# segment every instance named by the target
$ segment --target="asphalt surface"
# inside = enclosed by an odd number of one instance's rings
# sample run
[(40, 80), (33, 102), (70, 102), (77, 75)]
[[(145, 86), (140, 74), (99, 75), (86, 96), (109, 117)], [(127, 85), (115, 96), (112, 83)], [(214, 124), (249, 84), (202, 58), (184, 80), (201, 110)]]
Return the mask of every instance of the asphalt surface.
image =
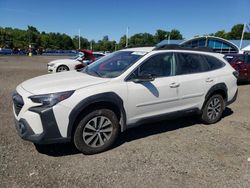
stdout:
[(203, 125), (194, 117), (187, 117), (145, 125), (129, 130), (122, 134), (113, 149), (97, 155), (86, 156), (78, 152), (72, 144), (59, 144), (37, 147), (33, 144), (19, 138), (15, 129), (13, 120), (11, 94), (19, 83), (30, 78), (47, 73), (46, 63), (57, 57), (8, 57), (0, 56), (0, 187), (116, 187), (230, 187), (250, 187), (250, 84), (240, 85), (238, 100), (227, 108), (221, 121), (213, 125)]

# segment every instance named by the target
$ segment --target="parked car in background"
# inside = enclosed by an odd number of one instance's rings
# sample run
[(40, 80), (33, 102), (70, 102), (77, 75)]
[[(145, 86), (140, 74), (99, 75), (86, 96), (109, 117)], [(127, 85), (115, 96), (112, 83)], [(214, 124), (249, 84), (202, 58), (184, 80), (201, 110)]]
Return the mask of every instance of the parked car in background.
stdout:
[(61, 72), (65, 71), (74, 70), (75, 66), (81, 63), (82, 60), (84, 55), (81, 51), (78, 55), (69, 59), (64, 59), (54, 60), (50, 62), (47, 64), (48, 72), (52, 73)]
[(239, 72), (239, 76), (238, 80), (241, 81), (250, 81), (250, 54), (228, 54), (223, 57), (227, 60), (233, 68)]
[[(90, 50), (88, 50), (82, 49), (77, 56), (74, 57), (70, 59), (62, 59), (56, 60), (49, 62), (47, 66), (48, 68), (48, 72), (54, 73), (57, 72), (61, 72), (73, 70), (82, 68), (87, 65), (93, 62), (98, 58), (99, 60), (100, 56), (105, 56), (104, 54), (98, 53), (94, 53)], [(96, 58), (95, 56), (96, 54)]]
[(29, 53), (24, 49), (15, 49), (14, 51), (13, 49), (13, 54), (16, 55), (26, 55)]
[(237, 96), (237, 72), (223, 58), (222, 54), (205, 52), (184, 48), (174, 49), (163, 46), (161, 47), (148, 47), (125, 49), (110, 54), (89, 65), (81, 71), (72, 71), (59, 74), (41, 76), (25, 81), (18, 86), (12, 97), (13, 101), (13, 111), (16, 122), (16, 127), (20, 136), (24, 139), (39, 144), (64, 142), (73, 141), (78, 150), (86, 154), (93, 154), (107, 150), (113, 145), (120, 132), (143, 123), (153, 121), (158, 121), (170, 117), (197, 113), (205, 124), (212, 124), (218, 122), (221, 118), (226, 106), (234, 102)]
[(95, 60), (97, 60), (105, 56), (106, 55), (108, 55), (101, 52), (93, 52), (93, 54), (95, 58)]
[(106, 54), (99, 52), (90, 52), (86, 53), (85, 51), (85, 54), (89, 54), (90, 55), (86, 56), (86, 59), (83, 59), (81, 63), (75, 66), (76, 71), (77, 70), (81, 69), (97, 60), (108, 54)]
[(11, 55), (12, 54), (12, 50), (10, 49), (6, 49), (0, 48), (0, 55)]

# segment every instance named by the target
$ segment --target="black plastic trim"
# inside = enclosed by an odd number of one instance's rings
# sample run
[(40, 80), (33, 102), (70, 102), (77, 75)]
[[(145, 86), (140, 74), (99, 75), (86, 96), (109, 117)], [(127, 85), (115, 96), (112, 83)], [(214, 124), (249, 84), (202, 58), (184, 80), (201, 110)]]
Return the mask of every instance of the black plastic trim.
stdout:
[(29, 140), (35, 143), (42, 144), (53, 143), (62, 142), (66, 142), (70, 140), (61, 136), (54, 114), (53, 109), (52, 107), (46, 107), (40, 106), (38, 107), (32, 107), (28, 110), (39, 114), (41, 119), (43, 129), (43, 133), (39, 134), (34, 134), (34, 132), (32, 137), (31, 132), (29, 136), (27, 137), (29, 138), (25, 140)]
[(17, 116), (19, 114), (24, 104), (24, 102), (22, 96), (18, 93), (16, 92), (18, 91), (15, 91), (12, 96), (13, 103), (14, 107), (14, 110)]
[(222, 90), (225, 92), (225, 101), (226, 101), (228, 100), (228, 96), (227, 92), (228, 94), (228, 89), (225, 83), (219, 83), (215, 85), (210, 88), (205, 97), (205, 101), (207, 101), (207, 100), (211, 95), (212, 94), (217, 91)]
[(154, 48), (153, 51), (164, 50), (180, 50), (195, 51), (208, 52), (212, 53), (215, 51), (211, 48), (207, 47), (198, 47), (192, 48), (186, 47), (182, 45), (174, 44), (162, 44), (164, 45), (159, 45)]
[(71, 138), (71, 134), (74, 127), (75, 122), (77, 118), (82, 111), (86, 109), (91, 105), (95, 103), (103, 102), (107, 102), (111, 103), (117, 107), (119, 108), (121, 116), (120, 124), (121, 126), (121, 131), (123, 131), (125, 130), (126, 120), (126, 113), (123, 105), (123, 101), (116, 93), (112, 92), (107, 92), (105, 93), (97, 94), (84, 99), (77, 104), (71, 112), (69, 116), (69, 124), (68, 126), (67, 137)]
[(167, 113), (153, 116), (144, 118), (137, 121), (138, 122), (132, 123), (127, 125), (128, 129), (131, 128), (142, 125), (142, 124), (146, 124), (154, 122), (157, 122), (170, 119), (177, 119), (175, 118), (186, 116), (192, 114), (199, 114), (200, 112), (199, 108), (189, 108), (191, 109), (187, 109), (174, 112)]
[[(22, 139), (30, 141), (34, 143), (41, 144), (47, 144), (54, 143), (65, 142), (70, 141), (66, 138), (62, 138), (64, 137), (59, 138), (55, 138), (48, 140), (46, 138), (46, 133), (44, 132), (40, 134), (35, 134), (30, 126), (26, 120), (21, 118), (19, 121), (15, 119), (15, 124), (18, 134)], [(22, 124), (22, 128), (20, 128), (20, 124)]]
[(238, 94), (238, 88), (234, 96), (231, 100), (226, 103), (227, 106), (231, 104), (236, 101)]

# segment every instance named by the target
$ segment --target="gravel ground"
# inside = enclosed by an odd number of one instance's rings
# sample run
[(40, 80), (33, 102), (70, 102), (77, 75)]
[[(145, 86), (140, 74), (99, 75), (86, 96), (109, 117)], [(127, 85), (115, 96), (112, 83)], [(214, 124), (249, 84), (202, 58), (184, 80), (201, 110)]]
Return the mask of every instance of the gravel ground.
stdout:
[(30, 78), (47, 73), (46, 63), (57, 57), (6, 57), (0, 56), (0, 187), (115, 187), (212, 187), (250, 187), (250, 156), (250, 85), (239, 85), (239, 95), (237, 101), (227, 108), (222, 119), (219, 123), (209, 126), (201, 124), (193, 117), (187, 117), (145, 125), (129, 130), (122, 134), (116, 145), (112, 150), (96, 155), (86, 156), (78, 152), (72, 144), (60, 144), (38, 147), (31, 143), (23, 140), (18, 136), (14, 126), (12, 111), (11, 93), (19, 83)]

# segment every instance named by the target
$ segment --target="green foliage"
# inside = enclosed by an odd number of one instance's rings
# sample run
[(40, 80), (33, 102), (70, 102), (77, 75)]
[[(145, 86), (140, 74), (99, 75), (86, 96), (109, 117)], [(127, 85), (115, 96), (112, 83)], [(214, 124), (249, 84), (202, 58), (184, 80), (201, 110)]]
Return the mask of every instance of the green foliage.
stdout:
[(181, 33), (179, 33), (181, 32), (175, 29), (174, 29), (172, 30), (171, 30), (169, 34), (170, 34), (170, 39), (173, 40), (179, 40), (183, 39), (183, 37)]
[(233, 39), (240, 40), (241, 38), (243, 28), (243, 24), (236, 24), (238, 25), (234, 25), (231, 30), (228, 34), (230, 39)]
[[(77, 36), (71, 37), (63, 33), (56, 33), (52, 32), (48, 33), (44, 32), (45, 31), (39, 32), (36, 28), (32, 26), (28, 26), (27, 30), (23, 30), (15, 28), (7, 27), (4, 28), (0, 27), (0, 48), (9, 48), (28, 49), (30, 44), (34, 49), (57, 49), (70, 50), (79, 48), (79, 37)], [(150, 45), (152, 46), (166, 39), (176, 40), (183, 39), (183, 37), (179, 30), (173, 29), (170, 31), (168, 31), (157, 29), (154, 35), (147, 33), (139, 33), (132, 35), (128, 40), (130, 48), (131, 47)], [(81, 48), (90, 49), (94, 51), (113, 51), (125, 48), (126, 44), (126, 35), (123, 35), (120, 39), (118, 44), (116, 41), (110, 41), (108, 36), (106, 34), (102, 40), (97, 41), (91, 40), (90, 42), (87, 38), (80, 37)], [(232, 27), (231, 31), (227, 32), (225, 30), (221, 30), (209, 35), (220, 37), (226, 39), (240, 39), (242, 32), (243, 28), (243, 24), (237, 24)], [(244, 33), (244, 39), (250, 39), (250, 33)]]
[(156, 44), (157, 43), (158, 43), (162, 41), (168, 37), (169, 33), (169, 32), (159, 29), (158, 29), (155, 34), (154, 36)]
[(213, 36), (220, 37), (221, 38), (228, 39), (228, 33), (225, 32), (225, 30), (219, 30), (221, 31), (217, 31)]
[(126, 35), (123, 35), (120, 39), (118, 46), (118, 50), (119, 49), (125, 48), (126, 44)]
[(130, 37), (129, 40), (129, 46), (137, 46), (150, 45), (154, 45), (156, 44), (154, 38), (154, 36), (149, 33), (138, 33), (140, 34), (136, 34)]
[[(232, 40), (240, 40), (241, 38), (242, 33), (244, 24), (237, 24), (235, 25), (231, 28), (231, 31), (227, 32), (224, 30), (217, 31), (216, 33), (210, 35), (220, 37), (225, 39)], [(250, 33), (244, 33), (244, 40), (249, 40), (250, 38)]]

